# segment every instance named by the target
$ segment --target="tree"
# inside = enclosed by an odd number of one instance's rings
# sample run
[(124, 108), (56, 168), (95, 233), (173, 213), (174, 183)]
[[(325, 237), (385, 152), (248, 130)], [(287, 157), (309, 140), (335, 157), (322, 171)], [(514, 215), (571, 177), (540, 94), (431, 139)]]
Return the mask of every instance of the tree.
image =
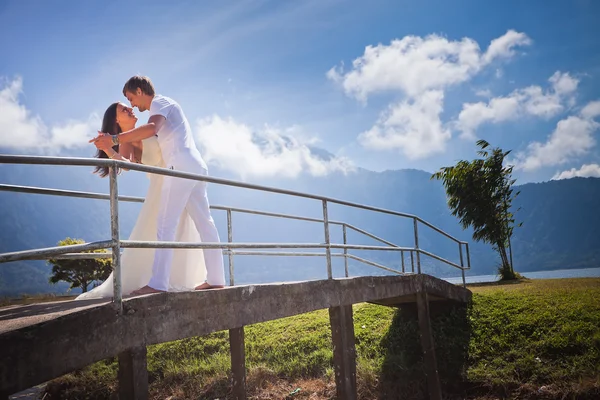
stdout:
[[(513, 166), (503, 166), (506, 156), (511, 153), (495, 147), (490, 152), (486, 150), (490, 145), (484, 140), (478, 140), (477, 145), (481, 149), (476, 153), (484, 158), (469, 161), (461, 160), (455, 166), (443, 167), (430, 178), (441, 180), (445, 186), (449, 206), (453, 215), (458, 217), (463, 228), (473, 227), (473, 240), (491, 244), (494, 250), (498, 252), (502, 263), (498, 270), (502, 279), (513, 279), (517, 276), (514, 271), (512, 264), (512, 254), (510, 240), (512, 236), (515, 220), (510, 210), (512, 201), (520, 192), (513, 193), (512, 187), (516, 180), (511, 178)], [(510, 256), (506, 253), (509, 248)]]
[[(112, 271), (112, 263), (110, 259), (91, 259), (49, 259), (47, 264), (52, 265), (52, 274), (48, 281), (54, 285), (60, 281), (65, 281), (70, 283), (70, 289), (81, 287), (83, 292), (87, 292), (89, 285), (96, 281), (102, 281), (106, 280)], [(80, 239), (73, 239), (68, 237), (57, 244), (60, 246), (65, 246), (86, 243)], [(84, 253), (104, 253), (107, 251), (101, 248), (100, 250), (84, 251)]]

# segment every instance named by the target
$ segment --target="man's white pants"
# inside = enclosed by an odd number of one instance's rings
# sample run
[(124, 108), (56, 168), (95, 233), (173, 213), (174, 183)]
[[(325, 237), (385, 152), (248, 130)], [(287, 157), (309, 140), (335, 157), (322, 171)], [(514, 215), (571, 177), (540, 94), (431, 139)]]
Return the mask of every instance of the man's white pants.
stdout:
[[(221, 242), (210, 211), (206, 188), (207, 182), (196, 181), (168, 176), (164, 176), (162, 186), (157, 225), (157, 241), (175, 241), (178, 223), (184, 208), (188, 212), (200, 234), (202, 242)], [(169, 286), (169, 279), (174, 249), (158, 249), (155, 252), (152, 277), (148, 285), (154, 289), (167, 291)], [(207, 270), (207, 282), (211, 285), (225, 285), (223, 257), (221, 249), (203, 249), (205, 263)]]

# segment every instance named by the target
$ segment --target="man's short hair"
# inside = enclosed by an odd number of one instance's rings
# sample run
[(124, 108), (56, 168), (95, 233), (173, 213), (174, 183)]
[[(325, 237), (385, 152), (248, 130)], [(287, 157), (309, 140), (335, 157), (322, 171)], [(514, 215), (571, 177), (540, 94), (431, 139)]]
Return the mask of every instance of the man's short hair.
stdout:
[(154, 87), (149, 77), (136, 75), (130, 78), (125, 84), (123, 88), (123, 94), (126, 95), (126, 92), (136, 93), (137, 88), (140, 88), (143, 93), (147, 95), (154, 96), (155, 92)]

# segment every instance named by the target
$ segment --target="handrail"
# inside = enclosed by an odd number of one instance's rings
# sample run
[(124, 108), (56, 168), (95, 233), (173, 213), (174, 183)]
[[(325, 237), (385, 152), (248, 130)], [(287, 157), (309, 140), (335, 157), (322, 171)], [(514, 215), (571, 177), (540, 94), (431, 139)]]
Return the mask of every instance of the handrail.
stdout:
[(121, 248), (162, 248), (185, 249), (254, 249), (278, 248), (289, 249), (301, 248), (324, 249), (330, 246), (324, 243), (242, 243), (238, 242), (234, 243), (224, 242), (178, 242), (156, 241), (143, 241), (121, 240)]
[(356, 255), (348, 254), (348, 257), (361, 262), (386, 270), (390, 272), (392, 272), (400, 274), (404, 274), (404, 273), (384, 266), (380, 264), (373, 262), (357, 256)]
[(420, 249), (419, 248), (419, 253), (423, 254), (440, 261), (448, 264), (458, 269), (463, 269), (461, 270), (468, 269), (457, 264), (445, 259), (430, 252)]
[(356, 227), (350, 224), (345, 223), (344, 225), (349, 228), (355, 231), (371, 238), (378, 241), (393, 247), (400, 247), (395, 244), (384, 239), (378, 237), (366, 231)]
[[(224, 249), (224, 254), (228, 254), (228, 249), (267, 249), (276, 248), (287, 249), (310, 248), (326, 248), (325, 244), (295, 243), (233, 243), (229, 244), (225, 243), (165, 242), (135, 242), (122, 240), (121, 248), (172, 248), (189, 249), (220, 248)], [(69, 260), (82, 259), (103, 259), (112, 257), (111, 252), (97, 253), (62, 253), (63, 250), (77, 250), (67, 246), (57, 246), (57, 247), (0, 254), (0, 263), (24, 260), (43, 260), (48, 258)], [(376, 250), (418, 252), (445, 263), (458, 269), (465, 270), (470, 268), (463, 267), (444, 258), (422, 249), (409, 248), (397, 246), (394, 248), (378, 246), (331, 244), (330, 248), (354, 250)], [(327, 256), (323, 253), (295, 252), (263, 251), (240, 251), (230, 250), (231, 254), (238, 255), (283, 256)], [(84, 246), (79, 249), (84, 251), (110, 247), (113, 242), (93, 242), (74, 246)], [(332, 253), (331, 256), (342, 257), (347, 257), (372, 265), (372, 263), (352, 254)], [(378, 264), (377, 267), (384, 269), (389, 269)], [(35, 253), (35, 254), (28, 255), (25, 253)], [(393, 272), (403, 273), (395, 270)]]
[[(86, 198), (104, 200), (110, 200), (110, 196), (106, 194), (90, 192), (76, 191), (60, 189), (53, 189), (25, 186), (4, 184), (0, 184), (0, 191), (14, 192), (34, 194), (62, 196), (80, 198)], [(324, 223), (323, 219), (304, 217), (287, 214), (276, 213), (242, 208), (224, 206), (220, 205), (210, 205), (211, 209), (244, 213), (292, 219), (303, 221)], [(119, 201), (143, 203), (146, 200), (142, 197), (132, 196), (118, 196)], [(330, 220), (329, 224), (340, 225), (344, 224), (343, 222)], [(356, 227), (352, 229), (358, 230)]]
[[(0, 184), (0, 191), (6, 191), (35, 194), (63, 196), (95, 199), (110, 200), (110, 196), (100, 193), (76, 191), (60, 189), (52, 189), (27, 186)], [(211, 209), (236, 212), (259, 215), (291, 219), (303, 221), (323, 223), (324, 219), (305, 217), (287, 214), (261, 211), (243, 208), (232, 207), (217, 205), (210, 205)], [(330, 220), (329, 223), (335, 225), (342, 225), (375, 240), (393, 247), (400, 247), (391, 242), (381, 238), (355, 226), (344, 222)], [(144, 202), (144, 198), (131, 196), (118, 196), (119, 201), (132, 202)], [(457, 265), (445, 260), (439, 260), (454, 266)]]
[(74, 245), (58, 246), (53, 247), (4, 253), (0, 254), (0, 263), (24, 260), (37, 259), (41, 259), (43, 258), (48, 259), (53, 258), (53, 256), (59, 255), (67, 253), (106, 249), (115, 245), (112, 240), (109, 241), (100, 241)]
[[(99, 193), (67, 190), (61, 189), (52, 189), (18, 185), (0, 184), (0, 191), (4, 191), (35, 194), (86, 198), (106, 200), (110, 200), (110, 196)], [(210, 205), (211, 209), (259, 215), (264, 216), (278, 217), (303, 221), (324, 223), (324, 219), (312, 218), (280, 213), (268, 212), (243, 208), (232, 207), (217, 205)], [(381, 238), (355, 226), (344, 222), (330, 220), (329, 224), (342, 225), (375, 240), (393, 247), (400, 247), (391, 242)], [(108, 258), (112, 257), (110, 253), (76, 253), (74, 254), (68, 254), (56, 255), (54, 259), (74, 259), (97, 258)], [(235, 252), (236, 255), (272, 255), (287, 256), (300, 255), (304, 256), (315, 255), (323, 256), (326, 254), (318, 253), (282, 253), (278, 252), (272, 253), (244, 252), (246, 253)], [(146, 200), (142, 197), (128, 196), (118, 196), (119, 201), (143, 203)], [(432, 257), (458, 268), (456, 264), (436, 256)], [(371, 265), (373, 264), (355, 256), (349, 258)], [(24, 259), (32, 260), (34, 258), (29, 257)], [(36, 259), (46, 259), (38, 256)], [(380, 263), (376, 267), (381, 268)], [(0, 262), (2, 262), (2, 257), (0, 257)], [(228, 253), (225, 249), (224, 253)]]
[[(0, 191), (35, 194), (49, 195), (70, 197), (79, 198), (85, 198), (105, 200), (110, 200), (110, 195), (98, 193), (57, 189), (40, 188), (36, 187), (4, 184), (0, 184)], [(118, 201), (135, 202), (143, 203), (145, 198), (131, 196), (118, 196)]]
[(33, 156), (11, 155), (0, 155), (0, 163), (21, 164), (52, 165), (100, 166), (123, 168), (143, 172), (207, 182), (243, 188), (256, 190), (324, 201), (331, 203), (408, 218), (414, 219), (435, 230), (439, 233), (458, 243), (466, 244), (467, 242), (462, 241), (445, 232), (439, 228), (415, 215), (404, 213), (382, 208), (351, 202), (330, 197), (277, 188), (225, 179), (178, 171), (160, 167), (147, 166), (142, 164), (133, 163), (116, 160), (64, 157)]
[[(415, 270), (413, 254), (416, 254), (417, 273), (421, 273), (421, 253), (461, 270), (464, 284), (466, 284), (464, 271), (471, 268), (468, 243), (457, 239), (437, 227), (414, 215), (323, 196), (241, 182), (115, 160), (88, 158), (5, 155), (0, 155), (0, 163), (46, 165), (91, 166), (104, 166), (109, 168), (110, 195), (98, 193), (0, 184), (0, 191), (4, 191), (110, 200), (111, 230), (111, 240), (94, 242), (68, 246), (61, 246), (0, 254), (0, 263), (28, 259), (75, 258), (112, 258), (114, 295), (113, 300), (116, 306), (118, 313), (122, 312), (120, 248), (173, 248), (222, 249), (229, 257), (230, 285), (234, 285), (233, 264), (233, 255), (326, 256), (328, 278), (333, 279), (331, 257), (345, 257), (345, 275), (348, 276), (348, 258), (394, 273), (405, 274), (404, 252), (409, 251), (413, 274)], [(137, 171), (269, 192), (322, 201), (323, 219), (286, 214), (222, 206), (211, 206), (212, 209), (227, 211), (228, 242), (210, 243), (194, 243), (155, 241), (142, 241), (124, 240), (119, 237), (118, 201), (145, 202), (139, 197), (118, 195), (117, 175), (120, 168)], [(324, 227), (324, 243), (234, 243), (232, 233), (232, 212), (236, 212), (322, 223)], [(328, 205), (330, 203), (412, 219), (414, 227), (414, 247), (402, 247), (359, 228), (344, 222), (329, 220)], [(419, 222), (457, 243), (459, 247), (460, 265), (419, 248), (418, 222)], [(400, 252), (402, 263), (402, 272), (348, 253), (348, 250), (383, 250)], [(386, 245), (385, 246), (347, 244), (347, 228), (351, 229)], [(329, 225), (341, 225), (343, 229), (343, 244), (331, 243)], [(262, 252), (255, 249), (300, 249), (324, 249), (325, 253), (303, 252)], [(112, 248), (112, 253), (80, 253), (80, 251)], [(462, 247), (465, 244), (468, 268), (464, 266)], [(343, 249), (343, 253), (333, 253), (332, 249)]]

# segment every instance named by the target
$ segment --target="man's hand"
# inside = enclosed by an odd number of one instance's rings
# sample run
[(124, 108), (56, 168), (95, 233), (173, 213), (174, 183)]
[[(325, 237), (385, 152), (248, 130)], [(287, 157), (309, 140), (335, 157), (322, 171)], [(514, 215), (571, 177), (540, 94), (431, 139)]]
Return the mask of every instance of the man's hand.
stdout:
[(98, 131), (98, 135), (97, 137), (90, 140), (89, 143), (92, 143), (99, 149), (106, 152), (110, 150), (114, 145), (112, 140), (112, 136), (109, 134)]

